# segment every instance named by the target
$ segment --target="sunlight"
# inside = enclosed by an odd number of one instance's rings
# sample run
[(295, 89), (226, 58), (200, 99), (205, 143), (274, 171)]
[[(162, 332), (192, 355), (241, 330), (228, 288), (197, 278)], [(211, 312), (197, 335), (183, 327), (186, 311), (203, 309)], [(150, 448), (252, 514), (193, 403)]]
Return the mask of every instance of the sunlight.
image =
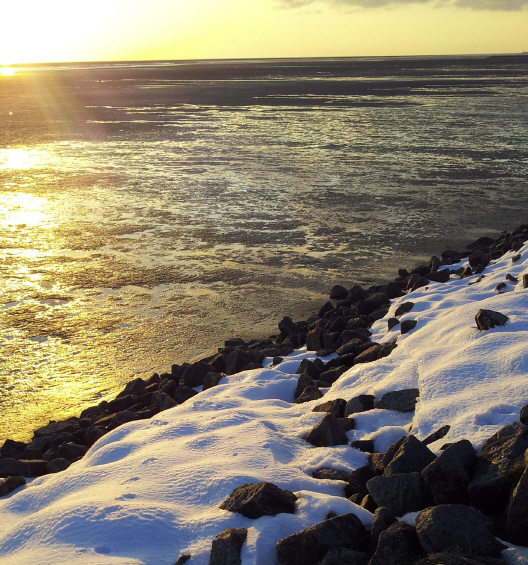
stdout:
[(45, 198), (26, 193), (3, 194), (4, 202), (4, 212), (0, 214), (0, 228), (7, 230), (19, 229), (23, 227), (30, 228), (41, 225), (45, 222), (49, 222), (48, 216), (45, 212), (48, 202)]
[(42, 152), (34, 150), (28, 150), (21, 148), (8, 148), (6, 149), (0, 150), (0, 171), (5, 170), (26, 170), (35, 168), (42, 163)]
[(0, 67), (0, 76), (12, 76), (16, 73), (16, 69), (12, 67), (7, 66), (4, 66)]

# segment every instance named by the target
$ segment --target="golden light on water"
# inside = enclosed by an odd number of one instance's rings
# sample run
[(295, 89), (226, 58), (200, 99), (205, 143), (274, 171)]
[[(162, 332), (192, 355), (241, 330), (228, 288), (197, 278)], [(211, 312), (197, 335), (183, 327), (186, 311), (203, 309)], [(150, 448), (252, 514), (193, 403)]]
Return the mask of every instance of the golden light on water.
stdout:
[(0, 67), (0, 76), (12, 76), (16, 73), (16, 69), (12, 67), (7, 66), (4, 66)]
[(38, 167), (44, 163), (44, 157), (42, 151), (34, 150), (30, 150), (23, 148), (8, 148), (0, 150), (0, 171), (5, 170), (26, 170)]

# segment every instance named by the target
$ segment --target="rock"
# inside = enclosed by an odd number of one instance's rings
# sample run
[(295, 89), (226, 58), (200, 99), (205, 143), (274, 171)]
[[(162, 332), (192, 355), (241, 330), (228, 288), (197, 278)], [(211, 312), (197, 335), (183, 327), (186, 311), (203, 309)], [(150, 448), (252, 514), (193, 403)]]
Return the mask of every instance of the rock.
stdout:
[(456, 549), (451, 549), (443, 552), (433, 553), (414, 563), (414, 565), (499, 565), (508, 565), (508, 563), (502, 559), (497, 559), (487, 556), (480, 556), (472, 552), (463, 551)]
[(355, 429), (355, 420), (352, 418), (338, 418), (338, 420), (342, 428), (345, 433), (354, 429)]
[(349, 290), (347, 299), (352, 305), (360, 301), (367, 299), (369, 296), (368, 292), (359, 285), (355, 285)]
[(411, 311), (414, 306), (413, 302), (408, 301), (403, 303), (396, 309), (395, 314), (396, 317), (399, 317)]
[(336, 350), (337, 355), (345, 355), (351, 353), (356, 353), (357, 347), (362, 345), (363, 341), (358, 338), (354, 338), (347, 342)]
[(508, 317), (501, 313), (490, 310), (481, 309), (477, 313), (475, 317), (476, 324), (478, 329), (482, 331), (488, 330), (497, 326), (504, 326), (509, 319)]
[(524, 455), (528, 447), (528, 428), (520, 423), (514, 423), (504, 427), (486, 441), (482, 447), (475, 472), (468, 489), (472, 504), (484, 513), (492, 515), (501, 515), (506, 508), (510, 494), (524, 470)]
[(382, 345), (379, 354), (379, 359), (389, 356), (392, 352), (397, 346), (397, 338), (395, 338), (390, 341), (385, 343)]
[(368, 551), (369, 555), (373, 555), (376, 549), (381, 532), (386, 530), (393, 524), (397, 522), (397, 520), (393, 513), (387, 507), (378, 507), (374, 513), (370, 534), (369, 546)]
[(430, 281), (434, 282), (445, 283), (449, 281), (450, 279), (450, 273), (449, 269), (443, 269), (443, 270), (432, 272), (426, 275), (426, 278)]
[(528, 546), (528, 471), (525, 470), (512, 494), (507, 510), (507, 540), (518, 545)]
[(419, 389), (406, 389), (404, 390), (387, 392), (374, 404), (374, 408), (379, 409), (392, 410), (400, 412), (413, 412), (419, 395)]
[(26, 485), (26, 480), (23, 476), (19, 476), (15, 475), (16, 476), (9, 476), (0, 481), (0, 497), (6, 496), (21, 486)]
[(248, 518), (255, 519), (265, 516), (274, 516), (280, 513), (295, 513), (295, 503), (298, 497), (290, 491), (282, 489), (271, 483), (267, 482), (261, 482), (253, 484), (247, 484), (237, 487), (230, 495), (220, 506), (221, 509), (240, 513)]
[(379, 292), (385, 293), (390, 299), (394, 299), (403, 296), (404, 294), (402, 291), (401, 287), (398, 283), (394, 282), (390, 282), (384, 285), (379, 288)]
[(386, 304), (385, 304), (370, 314), (368, 316), (369, 325), (371, 325), (376, 321), (381, 319), (385, 317), (389, 311), (390, 305)]
[(10, 439), (6, 439), (4, 443), (0, 449), (0, 458), (10, 458), (17, 459), (21, 458), (25, 449), (27, 445), (26, 443), (15, 441)]
[(242, 562), (240, 556), (242, 546), (247, 537), (247, 530), (243, 528), (228, 528), (220, 533), (213, 539), (209, 565), (241, 565)]
[(322, 468), (313, 472), (312, 475), (314, 478), (324, 480), (338, 480), (348, 482), (350, 473), (347, 472), (329, 468)]
[(80, 427), (78, 418), (70, 418), (61, 422), (50, 421), (49, 424), (38, 429), (34, 433), (34, 437), (38, 437), (51, 436), (55, 434), (69, 433), (73, 433), (79, 429)]
[(398, 522), (393, 524), (388, 528), (380, 533), (376, 550), (371, 559), (368, 565), (412, 565), (415, 561), (421, 557), (424, 553), (419, 541), (415, 530), (407, 524)]
[(353, 494), (360, 494), (364, 497), (368, 492), (367, 487), (367, 483), (370, 479), (374, 477), (374, 474), (370, 467), (366, 465), (358, 468), (348, 474), (348, 485), (346, 488), (346, 492), (347, 496), (351, 496)]
[(179, 386), (175, 391), (174, 395), (174, 399), (178, 404), (182, 404), (197, 394), (199, 394), (191, 388), (186, 386)]
[(374, 345), (370, 347), (356, 356), (354, 360), (354, 365), (358, 364), (371, 362), (376, 360), (379, 358), (379, 354), (381, 350), (382, 346), (378, 344), (374, 344)]
[(294, 398), (298, 398), (308, 386), (312, 386), (315, 384), (313, 379), (306, 373), (304, 373), (299, 376), (294, 394)]
[(378, 476), (371, 479), (367, 482), (367, 490), (372, 496), (378, 507), (384, 506), (390, 510), (395, 516), (402, 516), (406, 513), (421, 510), (429, 505), (431, 501), (431, 495), (419, 472), (395, 474), (389, 476)]
[[(151, 401), (151, 405), (157, 407), (160, 411), (164, 411), (177, 405), (177, 402), (170, 396), (166, 393), (160, 390), (155, 392), (152, 396)], [(128, 421), (134, 420), (134, 418), (130, 418)]]
[(47, 461), (43, 460), (24, 460), (20, 459), (19, 462), (19, 473), (27, 478), (30, 478), (40, 476), (47, 474)]
[(436, 504), (470, 504), (468, 486), (477, 464), (478, 458), (474, 448), (468, 440), (462, 440), (451, 445), (420, 473), (433, 495)]
[(206, 390), (213, 387), (217, 386), (221, 379), (223, 378), (222, 375), (216, 372), (210, 372), (205, 375), (204, 381), (203, 390)]
[(176, 561), (175, 565), (184, 565), (190, 558), (191, 560), (192, 555), (188, 554), (181, 554)]
[(476, 249), (469, 255), (468, 260), (469, 264), (474, 272), (481, 272), (488, 265), (490, 260), (489, 256), (480, 249)]
[(389, 476), (394, 474), (405, 473), (420, 472), (431, 463), (436, 460), (436, 456), (421, 442), (414, 436), (410, 434), (404, 441), (391, 461), (385, 466), (384, 475)]
[(186, 368), (181, 379), (181, 384), (188, 387), (192, 388), (200, 386), (204, 384), (204, 380), (207, 373), (211, 372), (215, 372), (215, 368), (211, 365), (207, 363), (200, 361), (201, 362), (194, 363)]
[(407, 286), (407, 290), (410, 292), (417, 290), (419, 288), (427, 286), (429, 284), (429, 280), (426, 278), (417, 274), (413, 274), (409, 279)]
[(340, 424), (338, 419), (332, 414), (326, 414), (318, 424), (310, 431), (306, 437), (306, 441), (317, 447), (324, 447), (338, 445), (344, 445), (348, 443), (348, 439)]
[(428, 269), (430, 273), (438, 271), (438, 269), (441, 265), (441, 260), (436, 256), (432, 256), (428, 264)]
[(57, 457), (65, 459), (70, 462), (72, 462), (81, 458), (84, 456), (88, 449), (87, 447), (73, 443), (69, 442), (63, 442), (60, 446), (57, 452)]
[(68, 468), (71, 463), (67, 460), (63, 458), (57, 458), (52, 460), (47, 463), (47, 473), (56, 473), (64, 470)]
[(484, 236), (479, 238), (466, 246), (467, 249), (472, 250), (479, 248), (492, 246), (491, 245), (495, 242), (492, 238)]
[(351, 442), (350, 447), (365, 452), (369, 453), (373, 453), (375, 450), (374, 446), (374, 442), (371, 440), (355, 440)]
[(284, 538), (277, 543), (276, 548), (277, 555), (280, 565), (318, 565), (331, 548), (350, 549), (356, 551), (362, 549), (365, 544), (367, 537), (366, 529), (355, 514), (350, 513), (331, 518)]
[(458, 548), (483, 555), (492, 555), (496, 553), (497, 548), (494, 537), (488, 527), (486, 519), (482, 513), (474, 508), (458, 504), (448, 504), (425, 509), (416, 516), (416, 529), (418, 537), (422, 546), (427, 553), (442, 551), (452, 548)]
[(451, 265), (460, 262), (464, 255), (463, 253), (458, 252), (454, 250), (446, 250), (441, 253), (442, 261), (442, 265)]
[(395, 317), (391, 317), (393, 318), (389, 318), (387, 323), (388, 325), (388, 331), (390, 331), (396, 326), (401, 323), (400, 322), (399, 319)]
[(424, 445), (428, 445), (446, 436), (450, 429), (450, 425), (445, 425), (440, 428), (425, 438), (422, 442)]
[(305, 388), (300, 396), (296, 399), (296, 403), (300, 404), (303, 403), (318, 399), (323, 397), (323, 395), (319, 389), (316, 385), (310, 385)]
[(345, 417), (345, 411), (346, 401), (340, 398), (328, 401), (313, 408), (312, 412), (324, 412), (331, 413), (338, 418), (342, 418)]
[(375, 311), (379, 308), (384, 305), (390, 305), (390, 300), (388, 296), (384, 293), (376, 293), (361, 301), (357, 305), (357, 316), (365, 315), (367, 316)]
[(278, 325), (280, 332), (289, 336), (296, 335), (298, 334), (300, 330), (290, 317), (286, 316), (278, 323)]
[(520, 413), (520, 420), (524, 425), (528, 426), (528, 404), (527, 404), (521, 408)]
[(346, 299), (348, 296), (348, 290), (342, 286), (338, 285), (334, 285), (336, 286), (333, 286), (330, 292), (329, 298), (332, 299)]
[(407, 333), (416, 327), (417, 323), (417, 320), (405, 320), (401, 322), (400, 332), (403, 335)]
[[(232, 375), (241, 372), (245, 366), (252, 362), (251, 355), (246, 351), (242, 349), (236, 349), (227, 356), (225, 373), (228, 375)], [(216, 370), (211, 366), (207, 372), (210, 372)]]
[(347, 402), (344, 413), (345, 417), (355, 413), (359, 413), (371, 410), (374, 408), (374, 404), (375, 398), (373, 395), (360, 395), (353, 398)]
[(308, 331), (306, 339), (306, 345), (308, 351), (318, 351), (323, 347), (322, 343), (322, 339), (324, 332), (324, 327), (318, 326), (314, 329)]
[(368, 565), (368, 557), (365, 553), (343, 548), (331, 548), (327, 553), (319, 565)]
[(0, 461), (0, 478), (5, 477), (18, 475), (18, 468), (19, 470), (18, 460), (13, 458), (2, 458)]
[(375, 501), (373, 497), (369, 494), (368, 494), (363, 497), (363, 498), (360, 503), (360, 507), (361, 507), (367, 510), (371, 513), (374, 513), (378, 506)]
[[(325, 365), (318, 359), (313, 362), (307, 359), (303, 359), (300, 364), (295, 373), (300, 375), (305, 373), (313, 379), (317, 379), (323, 371)], [(321, 363), (321, 365), (318, 364)]]

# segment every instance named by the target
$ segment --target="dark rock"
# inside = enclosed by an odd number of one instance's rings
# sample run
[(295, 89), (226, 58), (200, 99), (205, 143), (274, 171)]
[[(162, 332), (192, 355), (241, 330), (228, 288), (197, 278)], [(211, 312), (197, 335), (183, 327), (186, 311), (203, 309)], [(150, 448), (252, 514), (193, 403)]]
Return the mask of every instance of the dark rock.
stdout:
[(262, 368), (262, 363), (255, 362), (251, 362), (245, 366), (244, 367), (242, 370), (245, 371), (253, 370)]
[(312, 473), (313, 478), (324, 480), (338, 480), (348, 482), (350, 473), (343, 471), (338, 470), (329, 468), (322, 468), (317, 470)]
[(318, 379), (323, 370), (324, 364), (322, 367), (315, 363), (307, 359), (303, 359), (300, 364), (296, 371), (296, 374), (301, 374), (305, 373), (313, 379)]
[(213, 387), (217, 386), (221, 379), (223, 378), (222, 375), (216, 372), (210, 372), (205, 375), (204, 381), (203, 390), (206, 390)]
[(339, 423), (345, 433), (354, 429), (355, 429), (355, 420), (352, 418), (338, 418)]
[(191, 560), (192, 555), (188, 554), (182, 554), (184, 555), (180, 555), (176, 561), (175, 565), (184, 565), (190, 558)]
[(330, 292), (329, 298), (332, 299), (344, 299), (348, 297), (348, 290), (342, 286), (338, 285), (334, 285), (336, 286), (333, 286)]
[(34, 437), (44, 437), (51, 436), (55, 434), (68, 433), (72, 433), (78, 430), (80, 427), (78, 418), (70, 418), (61, 422), (50, 421), (47, 425), (35, 430)]
[(302, 373), (298, 379), (295, 391), (294, 392), (294, 396), (296, 399), (302, 394), (306, 387), (315, 385), (314, 380), (306, 373)]
[(52, 460), (47, 463), (47, 473), (56, 473), (64, 470), (68, 468), (71, 463), (67, 460), (63, 458), (57, 458)]
[(272, 366), (275, 366), (279, 364), (284, 360), (282, 357), (278, 356), (274, 356), (272, 360)]
[(360, 504), (360, 506), (371, 513), (374, 513), (378, 506), (375, 501), (373, 497), (369, 494), (368, 494), (363, 497), (363, 498)]
[(508, 317), (501, 313), (490, 310), (481, 309), (477, 313), (475, 317), (476, 324), (478, 329), (483, 331), (488, 330), (497, 326), (504, 326), (509, 319)]
[(387, 324), (388, 322), (388, 331), (392, 330), (393, 328), (399, 324), (400, 324), (400, 321), (395, 317), (391, 317), (393, 318), (389, 318)]
[(427, 286), (429, 284), (429, 280), (426, 278), (417, 274), (415, 274), (410, 277), (407, 285), (407, 289), (411, 292), (416, 290), (419, 288)]
[(442, 551), (452, 548), (458, 548), (483, 555), (491, 555), (495, 553), (497, 548), (494, 537), (489, 529), (486, 519), (483, 514), (474, 508), (458, 504), (450, 504), (428, 508), (419, 513), (416, 518), (416, 529), (421, 545), (427, 553)]
[(222, 354), (217, 354), (219, 355), (214, 356), (210, 362), (209, 364), (214, 367), (214, 371), (218, 373), (224, 373), (226, 369), (226, 364), (227, 356)]
[(182, 384), (191, 388), (197, 387), (203, 385), (205, 377), (209, 372), (215, 372), (215, 368), (208, 363), (203, 362), (199, 362), (195, 363), (186, 368), (181, 379), (181, 384)]
[(497, 559), (487, 556), (481, 556), (472, 552), (464, 551), (457, 549), (451, 549), (443, 552), (435, 553), (426, 556), (418, 561), (414, 562), (414, 565), (497, 565), (508, 565), (508, 563), (502, 559)]
[(323, 305), (319, 311), (318, 316), (319, 318), (323, 318), (326, 314), (335, 310), (334, 306), (330, 300)]
[(65, 459), (70, 462), (77, 460), (83, 457), (87, 451), (87, 447), (79, 445), (72, 443), (62, 443), (59, 448), (57, 453), (57, 457)]
[(176, 389), (179, 385), (175, 380), (168, 380), (165, 384), (161, 386), (160, 391), (166, 394), (172, 398)]
[(19, 474), (20, 474), (28, 478), (40, 476), (47, 474), (47, 461), (43, 460), (24, 460), (20, 459), (19, 462)]
[(128, 393), (127, 395), (119, 397), (109, 402), (108, 403), (108, 411), (111, 413), (116, 413), (127, 409), (132, 406), (136, 403), (136, 397)]
[[(107, 408), (108, 404), (106, 401), (97, 406), (88, 408), (82, 411), (80, 416), (82, 420), (85, 418), (90, 420), (91, 422), (95, 422), (108, 413), (108, 409)], [(136, 379), (133, 383), (137, 381), (141, 382), (143, 386), (141, 390), (143, 390), (144, 386), (144, 382), (140, 379)], [(130, 385), (132, 383), (127, 383)]]
[(337, 349), (336, 352), (339, 355), (345, 355), (351, 353), (356, 353), (357, 347), (363, 345), (364, 342), (358, 338), (353, 338)]
[(381, 350), (382, 346), (378, 344), (375, 344), (357, 355), (354, 360), (354, 364), (358, 364), (371, 362), (376, 360), (379, 358), (379, 354)]
[(528, 288), (528, 274), (523, 274), (522, 277), (523, 289), (524, 289)]
[(432, 273), (437, 271), (441, 264), (441, 260), (436, 256), (432, 256), (428, 264), (429, 273)]
[(368, 565), (411, 565), (424, 554), (415, 530), (407, 524), (398, 522), (393, 524), (380, 533), (376, 549)]
[(390, 341), (383, 344), (379, 352), (379, 359), (389, 356), (392, 352), (397, 346), (397, 340), (395, 337), (394, 339)]
[(414, 268), (413, 268), (410, 274), (412, 275), (417, 274), (421, 276), (425, 276), (429, 273), (431, 272), (431, 271), (428, 265), (420, 265)]
[[(326, 364), (326, 368), (329, 370), (343, 367), (348, 368), (353, 366), (356, 358), (356, 354), (352, 353), (339, 356), (332, 359)], [(324, 378), (322, 373), (320, 378)]]
[(231, 338), (225, 341), (224, 344), (226, 348), (231, 347), (235, 348), (237, 347), (244, 346), (245, 342), (242, 338), (238, 337), (234, 337), (236, 338)]
[(261, 483), (247, 484), (237, 487), (230, 495), (220, 506), (221, 509), (240, 513), (248, 518), (255, 519), (265, 516), (274, 516), (280, 513), (295, 513), (295, 503), (298, 497), (290, 491), (282, 489), (271, 483), (267, 482), (259, 482)]
[(401, 322), (401, 328), (400, 330), (402, 335), (406, 334), (407, 333), (416, 327), (417, 323), (417, 320), (405, 320)]
[(368, 465), (357, 468), (353, 471), (349, 473), (348, 480), (348, 484), (346, 488), (345, 493), (347, 496), (351, 496), (353, 494), (360, 494), (364, 496), (368, 494), (368, 491), (366, 485), (369, 480), (375, 476), (373, 472)]
[(358, 285), (354, 285), (348, 292), (348, 298), (347, 298), (350, 303), (354, 304), (360, 301), (367, 299), (369, 295), (367, 291)]
[(312, 400), (316, 400), (323, 397), (323, 395), (317, 386), (315, 385), (310, 385), (305, 388), (300, 396), (296, 399), (296, 403), (299, 404), (312, 401)]
[(450, 429), (450, 425), (445, 425), (440, 428), (425, 438), (422, 442), (424, 445), (428, 445), (446, 436)]
[(356, 551), (362, 549), (367, 539), (367, 531), (357, 516), (351, 513), (334, 517), (314, 525), (306, 529), (291, 535), (279, 541), (276, 546), (277, 555), (280, 565), (318, 565), (331, 548), (337, 548), (350, 549)]
[(473, 275), (473, 272), (471, 268), (470, 267), (466, 267), (462, 269), (458, 271), (457, 271), (459, 275), (460, 278), (463, 279)]
[(5, 477), (14, 476), (18, 474), (18, 470), (19, 466), (18, 464), (18, 460), (13, 458), (2, 458), (0, 461), (0, 477)]
[(331, 548), (327, 553), (319, 565), (368, 565), (368, 557), (365, 553), (343, 548)]
[(373, 555), (376, 549), (381, 532), (386, 530), (393, 524), (397, 522), (397, 520), (393, 513), (387, 507), (378, 507), (374, 513), (370, 534), (369, 546), (368, 551), (369, 555)]
[(344, 445), (348, 443), (348, 439), (340, 424), (339, 420), (332, 414), (326, 414), (318, 424), (310, 431), (306, 437), (306, 441), (317, 447), (324, 447), (338, 445)]
[(352, 495), (347, 499), (349, 500), (355, 504), (359, 506), (361, 503), (365, 495), (363, 494), (357, 493)]
[[(166, 393), (160, 390), (155, 392), (152, 396), (151, 401), (151, 405), (157, 407), (161, 411), (166, 410), (173, 407), (177, 405), (177, 402), (170, 396)], [(126, 421), (131, 421), (137, 418), (131, 418)], [(119, 414), (126, 414), (126, 412), (122, 412)], [(174, 391), (177, 390), (175, 386)]]
[(426, 275), (426, 278), (430, 281), (434, 282), (445, 283), (449, 281), (450, 279), (450, 273), (449, 269), (443, 269), (443, 270), (432, 272)]
[(87, 429), (84, 438), (84, 443), (87, 447), (91, 447), (96, 441), (106, 433), (104, 429), (94, 427)]
[(6, 496), (21, 486), (25, 485), (26, 481), (25, 477), (16, 475), (14, 476), (9, 476), (0, 481), (0, 497)]
[(413, 302), (408, 301), (403, 303), (396, 309), (395, 314), (396, 317), (399, 317), (411, 311), (414, 306)]
[(503, 290), (507, 288), (507, 287), (506, 283), (502, 282), (496, 286), (494, 290), (500, 293)]
[(488, 265), (490, 260), (489, 256), (480, 249), (476, 249), (469, 255), (468, 260), (469, 264), (474, 272), (481, 272)]
[(379, 308), (384, 305), (390, 305), (390, 299), (386, 294), (382, 293), (376, 293), (365, 299), (360, 301), (357, 305), (357, 316), (365, 315), (367, 316), (375, 311)]
[(453, 444), (442, 453), (422, 471), (422, 477), (432, 493), (436, 504), (470, 504), (468, 490), (469, 482), (475, 470), (478, 458), (474, 448), (468, 440), (462, 440)]
[(346, 401), (343, 399), (335, 399), (326, 402), (317, 406), (313, 408), (312, 412), (324, 412), (331, 413), (338, 418), (343, 418), (345, 415), (345, 411)]
[(242, 562), (240, 556), (242, 546), (247, 537), (247, 530), (243, 528), (228, 528), (220, 533), (213, 539), (209, 565), (241, 565)]
[(326, 349), (331, 349), (335, 350), (334, 346), (338, 341), (341, 335), (341, 332), (329, 332), (325, 331), (322, 336), (322, 347)]
[(460, 262), (464, 255), (463, 253), (458, 252), (454, 250), (446, 250), (441, 253), (442, 261), (442, 265), (451, 265)]
[(514, 263), (518, 261), (522, 258), (522, 255), (520, 254), (516, 254), (518, 255), (513, 256), (511, 260), (513, 264)]
[(320, 350), (323, 346), (322, 341), (324, 332), (324, 328), (319, 325), (317, 327), (307, 332), (306, 342), (307, 350), (310, 351), (316, 351)]
[(521, 408), (520, 413), (520, 420), (524, 425), (528, 426), (528, 404), (527, 404)]
[(345, 330), (347, 323), (343, 317), (339, 316), (332, 323), (328, 329), (329, 334), (330, 333), (340, 333)]
[(436, 460), (436, 456), (420, 441), (414, 435), (410, 435), (403, 442), (395, 455), (385, 468), (384, 473), (385, 476), (390, 476), (394, 474), (420, 472), (431, 463)]
[(467, 249), (472, 250), (479, 248), (488, 247), (494, 243), (494, 241), (492, 238), (483, 236), (479, 238), (475, 241), (467, 245)]
[(350, 447), (365, 452), (369, 453), (373, 453), (375, 450), (374, 446), (374, 442), (371, 440), (355, 440), (351, 442)]
[(348, 370), (347, 366), (343, 365), (335, 368), (336, 369), (330, 369), (320, 374), (320, 379), (333, 384), (335, 382), (336, 382), (341, 375)]
[(370, 314), (368, 316), (369, 325), (371, 325), (376, 321), (381, 319), (385, 317), (389, 311), (390, 305), (383, 305)]
[(512, 494), (507, 510), (507, 540), (518, 545), (528, 546), (528, 471), (525, 470)]
[(394, 299), (400, 297), (404, 295), (400, 286), (400, 285), (395, 282), (390, 282), (384, 285), (379, 288), (379, 292), (386, 294), (390, 299)]
[(360, 395), (349, 400), (346, 404), (344, 415), (347, 417), (352, 414), (359, 413), (371, 410), (374, 408), (374, 404), (375, 398), (373, 395)]
[(431, 501), (431, 495), (419, 472), (395, 474), (389, 476), (378, 476), (371, 479), (367, 482), (367, 489), (374, 499), (377, 505), (387, 507), (395, 516), (402, 516), (406, 513), (421, 510), (429, 505)]
[[(225, 373), (228, 375), (232, 375), (241, 372), (245, 366), (252, 362), (251, 355), (246, 351), (242, 349), (236, 349), (227, 356)], [(215, 369), (210, 367), (207, 372), (215, 371), (213, 370)]]
[(0, 458), (10, 458), (17, 459), (21, 458), (25, 449), (27, 445), (26, 443), (15, 441), (8, 438), (0, 449)]
[(197, 394), (199, 394), (191, 388), (186, 386), (179, 386), (175, 391), (174, 395), (174, 399), (178, 404), (182, 404)]
[(379, 400), (374, 403), (374, 408), (379, 409), (392, 410), (402, 412), (413, 412), (419, 395), (419, 389), (404, 389), (406, 390), (395, 391), (391, 391), (384, 394)]
[(505, 278), (510, 282), (516, 283), (518, 282), (518, 278), (515, 277), (508, 273)]

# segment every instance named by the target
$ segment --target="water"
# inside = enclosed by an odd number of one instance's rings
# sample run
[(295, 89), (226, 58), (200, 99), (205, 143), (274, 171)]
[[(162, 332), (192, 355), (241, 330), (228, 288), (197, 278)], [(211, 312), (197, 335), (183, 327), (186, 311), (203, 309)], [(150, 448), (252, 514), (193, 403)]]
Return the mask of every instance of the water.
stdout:
[(228, 337), (265, 337), (275, 332), (282, 315), (304, 319), (319, 307), (332, 284), (370, 284), (394, 277), (399, 266), (411, 267), (448, 247), (459, 247), (484, 234), (492, 235), (525, 221), (528, 201), (528, 65), (525, 58), (301, 60), (64, 65), (27, 67), (0, 78), (0, 437), (27, 440), (34, 428), (52, 419), (78, 414), (83, 408), (115, 395), (131, 377), (169, 369), (170, 365), (211, 353)]

